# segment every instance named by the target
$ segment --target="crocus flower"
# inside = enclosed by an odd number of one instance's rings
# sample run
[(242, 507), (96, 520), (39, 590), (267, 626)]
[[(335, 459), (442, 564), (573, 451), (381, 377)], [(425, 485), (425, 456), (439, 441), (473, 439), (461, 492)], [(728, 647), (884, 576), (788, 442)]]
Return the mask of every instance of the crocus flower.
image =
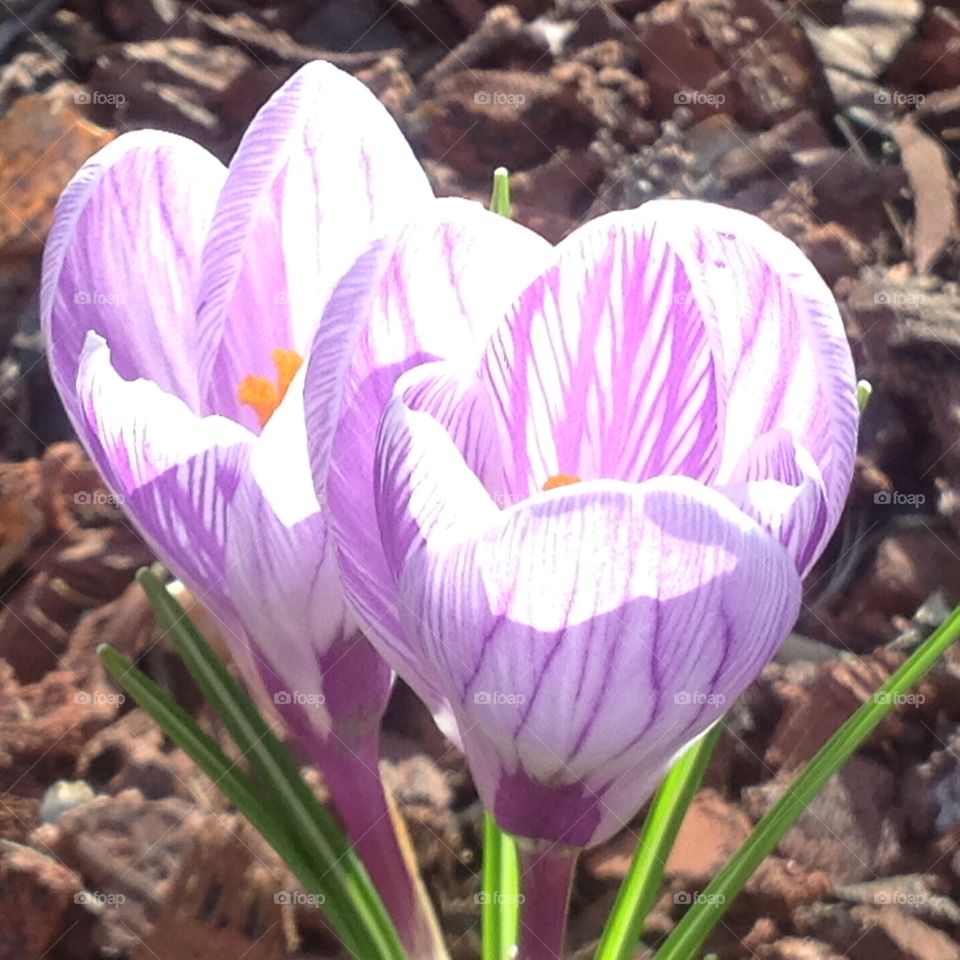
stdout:
[(388, 113), (362, 84), (328, 64), (313, 63), (299, 72), (257, 113), (228, 169), (194, 142), (153, 130), (123, 135), (94, 156), (73, 179), (58, 204), (45, 254), (41, 309), (53, 377), (77, 433), (135, 525), (154, 549), (219, 619), (247, 677), (262, 682), (286, 721), (323, 771), (338, 807), (414, 958), (443, 954), (435, 924), (420, 908), (392, 832), (377, 769), (377, 731), (391, 683), (391, 671), (364, 638), (344, 599), (323, 508), (313, 489), (304, 429), (302, 360), (339, 279), (377, 236), (435, 203), (424, 174)]
[[(481, 799), (506, 831), (544, 843), (581, 848), (606, 840), (637, 812), (680, 749), (710, 727), (773, 655), (798, 614), (802, 576), (819, 556), (838, 520), (852, 474), (857, 416), (851, 356), (834, 301), (813, 268), (794, 245), (752, 216), (701, 202), (660, 201), (591, 222), (544, 256), (538, 252), (537, 275), (521, 287), (487, 269), (489, 295), (473, 316), (479, 330), (499, 311), (495, 332), (470, 360), (424, 364), (401, 376), (382, 420), (372, 495), (381, 530), (380, 560), (373, 546), (351, 585), (351, 603), (367, 618), (393, 603), (400, 625), (369, 635), (414, 686), (436, 688), (450, 703)], [(435, 261), (410, 256), (380, 281), (383, 306), (355, 324), (371, 323), (429, 275), (441, 297), (447, 263), (456, 250)], [(311, 437), (313, 462), (318, 444), (330, 460), (323, 475), (365, 476), (366, 465), (345, 446)], [(358, 524), (358, 506), (331, 499), (331, 521), (340, 551)], [(562, 872), (532, 863), (543, 896), (565, 888)], [(548, 933), (523, 956), (552, 956)], [(315, 348), (337, 336), (332, 326), (321, 332)], [(305, 407), (313, 405), (312, 358)]]

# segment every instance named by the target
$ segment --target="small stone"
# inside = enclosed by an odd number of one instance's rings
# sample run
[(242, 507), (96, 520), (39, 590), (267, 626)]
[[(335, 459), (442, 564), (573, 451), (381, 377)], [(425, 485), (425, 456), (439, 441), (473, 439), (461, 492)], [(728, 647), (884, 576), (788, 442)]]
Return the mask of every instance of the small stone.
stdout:
[(96, 795), (90, 785), (85, 780), (58, 780), (45, 793), (39, 809), (39, 821), (43, 824), (54, 824), (58, 822), (63, 814), (75, 807), (91, 801)]

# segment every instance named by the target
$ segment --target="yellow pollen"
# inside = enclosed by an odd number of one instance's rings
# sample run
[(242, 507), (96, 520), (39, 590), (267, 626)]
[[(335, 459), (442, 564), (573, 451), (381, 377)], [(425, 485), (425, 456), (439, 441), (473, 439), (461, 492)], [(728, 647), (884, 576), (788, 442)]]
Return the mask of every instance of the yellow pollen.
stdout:
[(542, 487), (543, 491), (548, 491), (556, 488), (581, 482), (581, 478), (575, 475), (560, 473), (559, 474), (549, 477)]
[(274, 349), (271, 354), (277, 373), (278, 387), (281, 399), (282, 399), (303, 362), (303, 358), (295, 351), (288, 349)]
[(262, 427), (266, 424), (279, 405), (302, 363), (302, 357), (292, 349), (275, 349), (270, 353), (276, 370), (276, 384), (266, 377), (257, 375), (248, 375), (240, 382), (237, 393), (237, 398), (240, 403), (251, 407), (258, 418)]

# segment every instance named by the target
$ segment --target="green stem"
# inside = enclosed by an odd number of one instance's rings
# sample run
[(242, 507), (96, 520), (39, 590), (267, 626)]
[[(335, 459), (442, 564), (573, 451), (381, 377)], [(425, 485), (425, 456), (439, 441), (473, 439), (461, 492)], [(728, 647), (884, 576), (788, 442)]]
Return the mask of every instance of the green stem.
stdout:
[(879, 689), (871, 700), (861, 706), (840, 728), (810, 762), (758, 824), (747, 841), (706, 888), (698, 901), (681, 920), (656, 955), (657, 960), (690, 960), (765, 857), (775, 849), (780, 840), (823, 786), (851, 756), (898, 703), (901, 697), (923, 677), (943, 654), (960, 636), (960, 606), (949, 617)]
[(494, 172), (490, 207), (491, 211), (508, 219), (512, 219), (512, 207), (510, 194), (509, 173), (505, 167), (499, 167)]
[[(481, 907), (483, 960), (511, 960), (516, 949), (519, 926), (519, 869), (516, 845), (513, 839), (501, 831), (491, 815), (484, 813), (483, 871)], [(490, 205), (491, 212), (512, 220), (509, 174), (505, 167), (499, 167), (494, 171)]]
[(595, 960), (631, 960), (642, 935), (644, 922), (659, 890), (667, 860), (683, 820), (702, 780), (722, 728), (718, 723), (697, 741), (691, 745), (673, 765), (654, 797), (627, 875), (621, 887), (606, 925)]
[(519, 870), (516, 844), (512, 837), (501, 831), (490, 813), (484, 813), (481, 910), (482, 936), (482, 960), (512, 960), (517, 943), (519, 926)]

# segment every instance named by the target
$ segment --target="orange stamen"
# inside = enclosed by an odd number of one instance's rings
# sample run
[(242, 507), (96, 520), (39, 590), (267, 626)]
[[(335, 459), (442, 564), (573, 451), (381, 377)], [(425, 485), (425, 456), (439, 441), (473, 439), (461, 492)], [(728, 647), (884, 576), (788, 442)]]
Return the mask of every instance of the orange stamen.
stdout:
[(277, 374), (277, 384), (272, 383), (267, 377), (256, 375), (249, 375), (243, 378), (238, 387), (237, 398), (240, 403), (251, 407), (261, 423), (264, 427), (281, 402), (302, 363), (302, 357), (293, 350), (285, 349), (275, 349), (271, 354)]
[(278, 386), (281, 399), (282, 399), (303, 362), (303, 358), (295, 351), (288, 349), (274, 349), (271, 354), (277, 373)]
[(558, 488), (563, 486), (575, 484), (581, 482), (581, 478), (575, 475), (560, 473), (559, 474), (549, 477), (542, 487), (543, 491), (547, 491)]

